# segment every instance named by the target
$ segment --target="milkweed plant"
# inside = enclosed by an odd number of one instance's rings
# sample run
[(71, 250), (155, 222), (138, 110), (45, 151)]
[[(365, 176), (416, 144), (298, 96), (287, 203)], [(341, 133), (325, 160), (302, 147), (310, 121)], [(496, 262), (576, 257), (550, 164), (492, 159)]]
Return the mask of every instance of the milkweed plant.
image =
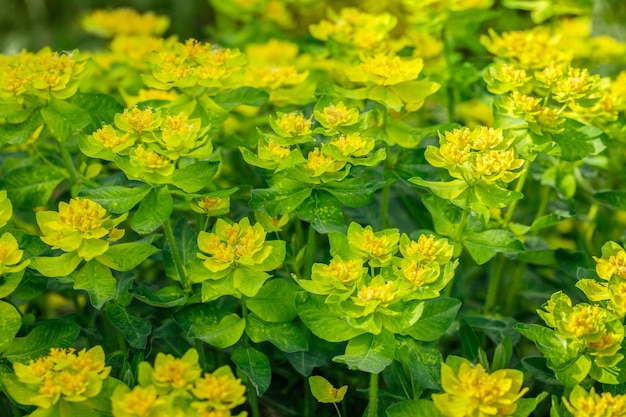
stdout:
[(626, 249), (626, 42), (604, 33), (592, 1), (395, 0), (348, 2), (297, 0), (208, 1), (207, 31), (186, 40), (169, 31), (171, 17), (127, 8), (92, 10), (78, 18), (91, 47), (60, 51), (50, 47), (0, 55), (0, 415), (10, 417), (192, 417), (266, 416), (469, 417), (513, 416), (589, 417), (626, 416)]

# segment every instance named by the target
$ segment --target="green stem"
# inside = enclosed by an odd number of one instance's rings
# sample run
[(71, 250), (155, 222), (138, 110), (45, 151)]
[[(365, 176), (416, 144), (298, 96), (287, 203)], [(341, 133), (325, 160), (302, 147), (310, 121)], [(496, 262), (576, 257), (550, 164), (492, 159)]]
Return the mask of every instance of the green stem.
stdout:
[(390, 228), (390, 222), (388, 216), (389, 203), (390, 193), (391, 184), (384, 184), (382, 191), (382, 197), (380, 215), (382, 222), (384, 228)]
[(541, 188), (540, 201), (535, 214), (534, 219), (536, 219), (543, 215), (547, 208), (548, 207), (549, 199), (551, 192), (551, 188), (547, 186)]
[(505, 308), (504, 314), (509, 315), (513, 312), (514, 307), (519, 295), (518, 296), (518, 291), (520, 287), (525, 270), (526, 264), (518, 261), (513, 263), (510, 274), (511, 279), (507, 286), (507, 292)]
[(500, 284), (502, 280), (503, 270), (505, 262), (505, 256), (499, 253), (494, 259), (490, 273), (487, 294), (484, 307), (484, 313), (486, 314), (491, 312), (492, 308), (496, 305)]
[(453, 57), (454, 51), (446, 32), (447, 32), (445, 26), (442, 32), (442, 38), (444, 42), (444, 56), (448, 72), (448, 79), (446, 84), (447, 104), (448, 122), (451, 123), (456, 120), (456, 91), (452, 82), (452, 77)]
[(315, 259), (316, 243), (316, 232), (313, 226), (310, 223), (308, 233), (306, 254), (305, 263), (305, 269), (304, 274), (306, 278), (311, 278), (311, 272), (313, 264)]
[(59, 150), (65, 166), (67, 170), (70, 177), (71, 184), (77, 184), (80, 177), (74, 165), (70, 155), (66, 148), (64, 146), (62, 142), (58, 142)]
[(186, 271), (179, 252), (177, 246), (173, 233), (171, 223), (169, 218), (164, 221), (164, 229), (166, 237), (169, 243), (173, 258), (184, 292), (188, 295), (192, 293), (191, 285), (187, 276)]
[(252, 417), (261, 417), (258, 401), (257, 394), (254, 386), (250, 383), (249, 378), (245, 375), (245, 382), (247, 386), (248, 396), (248, 400), (249, 400)]
[(587, 215), (587, 221), (584, 230), (583, 234), (585, 245), (589, 253), (593, 253), (594, 251), (593, 245), (592, 243), (593, 233), (596, 227), (595, 223), (595, 219), (597, 216), (599, 208), (599, 203), (595, 202), (591, 205)]
[(374, 373), (371, 373), (370, 376), (369, 402), (368, 409), (368, 417), (378, 417), (377, 409), (378, 405), (377, 401), (378, 387), (378, 374)]
[(202, 370), (206, 371), (208, 369), (207, 367), (206, 356), (204, 346), (202, 341), (198, 339), (195, 339), (195, 346), (197, 353), (198, 351), (199, 359), (199, 364)]
[[(521, 200), (515, 200), (509, 207), (506, 213), (504, 220), (504, 229), (508, 226), (512, 219), (518, 203)], [(523, 173), (517, 180), (515, 190), (517, 192), (522, 192), (523, 188), (528, 175), (529, 170), (527, 168)]]
[(337, 403), (333, 403), (334, 406), (337, 412), (338, 416), (338, 417), (342, 417), (341, 413), (338, 406), (337, 407)]

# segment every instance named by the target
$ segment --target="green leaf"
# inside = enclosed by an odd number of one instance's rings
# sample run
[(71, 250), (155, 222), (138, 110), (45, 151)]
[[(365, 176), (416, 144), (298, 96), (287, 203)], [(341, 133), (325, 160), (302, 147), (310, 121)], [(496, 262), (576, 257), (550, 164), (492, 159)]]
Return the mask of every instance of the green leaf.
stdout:
[(319, 403), (337, 403), (342, 401), (349, 387), (346, 385), (336, 390), (331, 383), (321, 376), (310, 376), (308, 380), (312, 395), (313, 395)]
[(301, 375), (307, 377), (311, 375), (313, 369), (324, 366), (330, 363), (332, 358), (341, 352), (341, 349), (339, 345), (335, 343), (331, 343), (311, 335), (308, 341), (309, 347), (308, 351), (302, 351), (291, 353), (284, 352), (284, 355), (297, 372)]
[(216, 161), (198, 161), (191, 165), (175, 170), (168, 182), (188, 193), (194, 193), (199, 191), (211, 183), (213, 178), (217, 172), (220, 163)]
[(25, 269), (15, 273), (8, 274), (1, 278), (0, 279), (0, 299), (4, 298), (8, 296), (17, 288), (21, 281), (24, 275)]
[(184, 305), (188, 298), (184, 293), (180, 286), (168, 286), (161, 288), (155, 292), (144, 285), (137, 285), (131, 289), (131, 294), (137, 299), (148, 305), (156, 307), (167, 308), (175, 307)]
[(78, 255), (77, 252), (70, 252), (54, 257), (38, 257), (32, 258), (29, 267), (34, 269), (46, 277), (64, 277), (70, 275), (76, 268), (82, 260)]
[(313, 189), (308, 185), (297, 182), (294, 184), (288, 184), (295, 188), (283, 188), (278, 185), (268, 189), (253, 189), (249, 204), (251, 208), (257, 210), (261, 209), (264, 210), (273, 217), (290, 213), (300, 206), (311, 194)]
[(428, 188), (431, 192), (440, 197), (447, 200), (452, 200), (456, 198), (469, 188), (465, 180), (457, 179), (449, 181), (427, 181), (418, 177), (414, 177), (407, 180), (414, 184)]
[(509, 190), (498, 185), (481, 182), (474, 186), (474, 191), (477, 198), (481, 203), (490, 208), (503, 208), (524, 197), (521, 192)]
[(244, 267), (241, 267), (234, 270), (233, 277), (233, 284), (235, 288), (248, 297), (253, 297), (256, 295), (270, 275), (262, 271), (259, 271)]
[(261, 396), (266, 392), (270, 385), (272, 375), (270, 366), (270, 362), (266, 355), (251, 347), (236, 346), (231, 355), (231, 359), (237, 366), (249, 379), (252, 384), (255, 388), (257, 395)]
[[(183, 265), (189, 277), (192, 277), (192, 272), (191, 265), (194, 261), (198, 261), (197, 254), (199, 250), (197, 246), (197, 234), (186, 219), (182, 219), (173, 226), (173, 233), (177, 248)], [(163, 259), (166, 275), (171, 278), (177, 281), (181, 280), (179, 276), (178, 270), (175, 264), (172, 252), (172, 249), (169, 240), (163, 248)], [(203, 273), (207, 269), (201, 266)]]
[(559, 383), (556, 379), (553, 371), (547, 367), (546, 363), (546, 359), (542, 357), (526, 357), (528, 358), (523, 358), (521, 362), (525, 369), (529, 371), (533, 378), (545, 384), (557, 386)]
[(491, 370), (492, 372), (498, 370), (507, 368), (512, 356), (512, 345), (510, 336), (506, 336), (501, 343), (497, 345), (494, 354), (492, 362)]
[(212, 97), (212, 98), (216, 104), (229, 111), (238, 106), (243, 104), (259, 107), (267, 102), (269, 98), (269, 94), (262, 90), (251, 87), (245, 86), (228, 92), (219, 94)]
[(153, 188), (145, 198), (141, 202), (138, 209), (133, 216), (131, 220), (131, 228), (136, 232), (142, 234), (148, 234), (153, 232), (163, 224), (169, 217), (173, 210), (173, 199), (168, 189), (164, 187), (157, 189)]
[(148, 243), (136, 242), (130, 242), (128, 243), (124, 243), (112, 245), (109, 248), (103, 255), (96, 257), (97, 261), (116, 271), (129, 271), (136, 268), (138, 266), (146, 259), (160, 250)]
[(138, 204), (152, 189), (146, 186), (136, 187), (112, 186), (103, 186), (95, 189), (84, 189), (79, 192), (79, 196), (88, 198), (102, 205), (108, 212), (115, 214), (122, 214), (128, 212)]
[(433, 341), (439, 339), (449, 328), (452, 324), (461, 305), (461, 303), (458, 299), (441, 297), (436, 299), (424, 300), (424, 309), (420, 318), (415, 325), (408, 329), (405, 333), (420, 341)]
[(456, 235), (458, 227), (461, 222), (462, 214), (463, 210), (453, 204), (448, 200), (441, 198), (434, 194), (427, 194), (421, 200), (431, 214), (433, 220), (434, 228), (437, 234), (450, 237)]
[(107, 94), (95, 93), (79, 93), (72, 97), (71, 103), (77, 106), (87, 112), (91, 118), (91, 122), (85, 128), (85, 133), (90, 134), (94, 132), (105, 124), (112, 124), (116, 113), (122, 113), (125, 107), (118, 102), (115, 98)]
[(330, 342), (342, 342), (353, 338), (364, 333), (364, 330), (354, 328), (348, 322), (349, 318), (339, 310), (338, 306), (324, 303), (324, 297), (305, 293), (307, 292), (299, 292), (296, 297), (296, 306), (299, 316), (307, 327), (317, 336)]
[(0, 300), (0, 348), (12, 340), (18, 332), (22, 324), (21, 316), (14, 306), (6, 302)]
[(602, 139), (606, 140), (607, 136), (601, 129), (588, 125), (586, 125), (573, 119), (567, 118), (563, 125), (564, 131), (561, 133), (553, 135), (553, 141), (557, 143), (561, 149), (561, 159), (566, 161), (575, 162), (589, 156), (598, 154), (606, 148)]
[(465, 233), (463, 243), (465, 247), (476, 263), (481, 265), (487, 262), (491, 259), (498, 253), (503, 253), (507, 255), (512, 255), (524, 251), (524, 246), (512, 233), (505, 230), (489, 230), (476, 233), (469, 232)]
[(380, 334), (376, 335), (368, 333), (357, 336), (349, 341), (344, 355), (337, 356), (332, 360), (336, 362), (344, 363), (351, 369), (376, 374), (381, 372), (392, 363), (395, 354), (396, 344), (394, 334), (383, 328)]
[(125, 308), (115, 303), (108, 303), (104, 309), (106, 315), (113, 326), (121, 332), (128, 343), (131, 346), (138, 349), (145, 349), (147, 345), (147, 339), (151, 332), (151, 324), (148, 319), (136, 316), (132, 314)]
[(223, 108), (217, 104), (209, 97), (205, 94), (196, 99), (197, 104), (195, 107), (194, 117), (196, 115), (202, 119), (202, 125), (205, 126), (210, 125), (214, 127), (220, 126), (228, 117), (228, 112)]
[(15, 362), (20, 362), (24, 363), (42, 356), (48, 354), (51, 348), (64, 348), (72, 346), (78, 337), (81, 327), (74, 323), (57, 320), (43, 320), (38, 322), (37, 326), (25, 337), (16, 337), (10, 342), (0, 347), (0, 351), (3, 357), (12, 363)]
[(393, 404), (386, 410), (386, 417), (444, 417), (444, 414), (442, 414), (431, 400), (419, 399), (412, 400), (404, 401)]
[(609, 191), (604, 191), (598, 192), (594, 194), (594, 198), (601, 203), (612, 208), (622, 210), (626, 210), (626, 191), (615, 191), (611, 190)]
[(207, 304), (193, 304), (182, 309), (174, 314), (174, 319), (179, 326), (186, 332), (189, 337), (198, 339), (202, 341), (218, 348), (226, 348), (231, 346), (239, 341), (246, 327), (246, 320), (234, 313), (230, 313)]
[(88, 293), (92, 306), (97, 309), (101, 309), (105, 302), (110, 301), (116, 297), (117, 283), (109, 268), (94, 260), (88, 262), (79, 270), (73, 273), (74, 283), (73, 288), (77, 290), (84, 290)]
[(549, 394), (543, 391), (541, 394), (534, 398), (522, 398), (516, 401), (517, 407), (515, 411), (510, 417), (526, 417), (530, 416), (532, 412), (536, 409), (537, 405), (545, 399)]
[(267, 322), (281, 322), (293, 320), (297, 315), (295, 300), (297, 292), (301, 289), (291, 281), (283, 279), (275, 279), (266, 282), (254, 297), (247, 300), (246, 305), (248, 309)]
[(332, 232), (345, 232), (346, 228), (341, 207), (338, 200), (329, 193), (322, 190), (315, 190), (296, 210), (299, 218), (311, 224), (316, 231), (320, 233), (325, 234)]
[(368, 180), (361, 178), (350, 178), (340, 181), (332, 181), (323, 184), (321, 188), (334, 196), (340, 203), (349, 207), (361, 207), (371, 202), (375, 191), (383, 187), (385, 183), (381, 181)]
[(480, 344), (475, 332), (469, 324), (463, 319), (460, 322), (460, 336), (461, 346), (463, 357), (467, 358), (472, 362), (476, 362), (478, 351), (480, 347)]
[(62, 142), (66, 140), (72, 134), (81, 130), (89, 125), (92, 121), (88, 112), (82, 108), (76, 105), (65, 101), (56, 100), (51, 102), (45, 107), (41, 108), (40, 113), (44, 120), (47, 127), (55, 138)]
[(308, 343), (304, 333), (300, 327), (294, 321), (278, 322), (266, 322), (254, 314), (248, 314), (246, 322), (246, 333), (253, 342), (258, 343), (266, 341), (271, 343), (283, 352), (291, 353), (300, 351), (304, 351), (308, 349)]
[(395, 359), (403, 364), (408, 372), (412, 380), (425, 389), (440, 390), (440, 379), (441, 365), (443, 358), (441, 354), (435, 347), (422, 344), (408, 337), (396, 336), (396, 346)]
[(36, 165), (24, 166), (5, 172), (4, 178), (0, 178), (0, 189), (6, 190), (9, 198), (15, 207), (29, 209), (46, 205), (50, 200), (55, 190), (60, 183), (68, 177), (66, 171), (49, 165)]
[(39, 112), (32, 112), (25, 121), (17, 124), (0, 124), (0, 144), (17, 144), (17, 145), (26, 143), (37, 130), (38, 128), (42, 126), (44, 122)]

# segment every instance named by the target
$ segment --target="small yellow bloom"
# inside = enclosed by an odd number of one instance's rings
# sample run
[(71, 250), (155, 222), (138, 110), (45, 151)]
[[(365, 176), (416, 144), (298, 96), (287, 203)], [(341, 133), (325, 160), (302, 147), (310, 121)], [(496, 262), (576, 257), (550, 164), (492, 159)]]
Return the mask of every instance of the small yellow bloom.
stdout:
[(312, 123), (311, 118), (305, 118), (302, 112), (294, 112), (286, 114), (279, 113), (277, 118), (272, 123), (276, 128), (275, 130), (277, 134), (283, 137), (296, 137), (308, 135), (312, 133), (311, 126)]
[(159, 174), (163, 176), (169, 176), (174, 171), (175, 167), (171, 160), (164, 156), (147, 147), (142, 144), (130, 149), (130, 164), (147, 172)]
[(115, 115), (115, 123), (118, 128), (126, 132), (140, 135), (145, 132), (151, 132), (158, 128), (162, 122), (162, 120), (159, 113), (150, 108), (143, 110), (141, 110), (135, 106), (129, 109), (125, 109), (123, 113)]
[(303, 83), (308, 77), (309, 73), (308, 71), (300, 72), (292, 65), (283, 65), (277, 66), (254, 67), (250, 68), (247, 77), (247, 84), (258, 88), (262, 88), (270, 90), (275, 90), (281, 88), (291, 87)]
[(593, 338), (597, 335), (601, 334), (605, 328), (605, 324), (607, 317), (606, 311), (598, 306), (582, 303), (574, 306), (570, 314), (563, 321), (563, 329), (569, 334), (577, 338), (589, 337)]
[(126, 65), (140, 70), (144, 70), (148, 67), (146, 60), (150, 53), (163, 50), (163, 39), (159, 37), (144, 35), (117, 35), (111, 42), (111, 49), (114, 55), (114, 59), (122, 65)]
[(262, 44), (251, 43), (245, 46), (245, 52), (250, 62), (256, 64), (256, 63), (271, 64), (285, 64), (292, 63), (297, 57), (300, 49), (296, 43), (275, 39), (271, 39), (267, 42)]
[(189, 389), (201, 375), (202, 371), (198, 363), (198, 355), (196, 349), (189, 349), (182, 358), (176, 358), (171, 354), (158, 353), (155, 359), (154, 366), (150, 373), (151, 380), (155, 387), (161, 392), (169, 392), (172, 390), (182, 390)]
[(149, 417), (154, 416), (153, 411), (165, 402), (162, 399), (158, 398), (155, 387), (152, 384), (145, 387), (135, 386), (131, 391), (123, 393), (116, 390), (114, 394), (111, 398), (112, 408), (113, 417)]
[(358, 122), (360, 113), (358, 108), (352, 108), (348, 109), (342, 101), (336, 104), (331, 104), (323, 108), (322, 111), (315, 111), (315, 118), (320, 124), (326, 128), (335, 129), (342, 126), (348, 126), (353, 125)]
[(563, 402), (570, 413), (575, 417), (622, 417), (626, 416), (626, 396), (622, 395), (614, 395), (608, 392), (598, 394), (593, 387), (588, 392), (577, 384), (572, 390), (570, 394), (569, 399), (563, 398)]
[(205, 373), (203, 377), (196, 380), (191, 391), (197, 399), (204, 400), (215, 409), (231, 409), (245, 402), (244, 394), (246, 389), (239, 379), (235, 378), (228, 366), (224, 366), (211, 373)]
[(128, 133), (120, 134), (116, 131), (114, 127), (110, 125), (105, 125), (92, 134), (93, 138), (105, 148), (111, 150), (116, 153), (120, 153), (134, 144), (134, 140)]
[(345, 167), (346, 163), (345, 161), (335, 161), (332, 157), (322, 154), (319, 148), (315, 148), (307, 154), (307, 160), (303, 167), (309, 172), (312, 177), (318, 177), (326, 173), (333, 173), (338, 171)]
[(12, 202), (8, 199), (6, 190), (0, 190), (0, 228), (4, 227), (12, 217)]
[(148, 34), (161, 35), (168, 29), (170, 21), (168, 17), (149, 12), (142, 14), (131, 8), (118, 8), (110, 10), (95, 10), (84, 16), (81, 22), (84, 30), (95, 35), (107, 38), (116, 35), (133, 35)]
[(445, 393), (432, 395), (433, 402), (440, 412), (449, 417), (464, 417), (509, 416), (513, 414), (517, 408), (516, 401), (527, 392), (529, 388), (522, 388), (523, 375), (521, 371), (509, 369), (498, 370), (490, 374), (479, 364), (474, 365), (464, 361), (456, 372), (452, 367), (444, 363), (442, 365), (442, 387)]
[(388, 264), (396, 253), (398, 249), (398, 242), (400, 238), (400, 234), (397, 229), (386, 229), (375, 233), (370, 225), (364, 228), (357, 223), (351, 223), (348, 229), (348, 241), (352, 250), (358, 255), (369, 261), (371, 266), (384, 266)]
[(424, 234), (420, 235), (417, 241), (413, 241), (406, 234), (402, 234), (399, 248), (402, 255), (406, 258), (416, 258), (420, 261), (429, 262), (436, 262), (440, 265), (444, 265), (451, 260), (454, 250), (454, 246), (449, 244), (446, 238), (438, 239), (433, 235), (428, 235)]
[(20, 262), (23, 256), (23, 250), (19, 250), (18, 242), (12, 234), (7, 232), (0, 237), (0, 276), (6, 274), (18, 272), (24, 269), (30, 263), (29, 259), (21, 263)]
[(349, 157), (358, 157), (365, 156), (373, 150), (375, 143), (374, 139), (370, 137), (366, 138), (363, 137), (357, 132), (344, 135), (339, 135), (332, 138), (330, 144), (338, 148), (342, 155)]
[(599, 277), (608, 281), (612, 275), (617, 275), (626, 280), (626, 251), (620, 247), (619, 250), (615, 250), (613, 254), (609, 256), (600, 258), (593, 257), (596, 262), (596, 271)]
[(320, 266), (316, 268), (314, 265), (313, 275), (318, 275), (322, 277), (328, 278), (332, 281), (336, 281), (340, 283), (344, 286), (349, 286), (353, 284), (362, 277), (366, 270), (363, 266), (363, 261), (360, 259), (345, 260), (340, 257), (333, 257), (329, 263), (329, 265), (315, 264)]
[(351, 298), (355, 305), (365, 307), (366, 314), (370, 314), (380, 307), (385, 308), (397, 300), (399, 296), (398, 286), (396, 281), (385, 281), (382, 276), (379, 275), (375, 277), (367, 284), (360, 285), (356, 296)]
[(358, 67), (348, 70), (347, 75), (350, 80), (354, 82), (362, 82), (385, 86), (395, 85), (400, 83), (417, 79), (423, 67), (423, 60), (420, 58), (409, 60), (403, 60), (399, 56), (379, 53), (373, 56), (365, 57), (361, 57), (362, 63)]

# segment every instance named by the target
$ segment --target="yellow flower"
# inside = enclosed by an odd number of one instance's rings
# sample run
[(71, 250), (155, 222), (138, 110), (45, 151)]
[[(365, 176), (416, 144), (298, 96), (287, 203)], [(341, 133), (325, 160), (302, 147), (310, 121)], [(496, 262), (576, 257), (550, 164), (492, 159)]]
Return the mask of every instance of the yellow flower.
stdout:
[(103, 147), (116, 153), (120, 153), (134, 144), (134, 140), (128, 133), (120, 134), (116, 131), (114, 127), (110, 125), (105, 125), (92, 134), (93, 138)]
[(145, 147), (142, 143), (130, 150), (130, 162), (132, 166), (139, 168), (148, 173), (155, 173), (164, 176), (168, 176), (172, 174), (175, 169), (175, 167), (171, 160), (149, 148)]
[(25, 400), (20, 397), (20, 403), (48, 409), (62, 399), (73, 402), (84, 401), (99, 394), (102, 388), (103, 380), (107, 378), (111, 368), (105, 366), (102, 346), (96, 346), (88, 350), (84, 349), (77, 353), (73, 348), (68, 349), (52, 348), (48, 356), (32, 360), (28, 364), (14, 363), (13, 365), (15, 374), (20, 382), (27, 385), (34, 385), (38, 394)]
[(332, 138), (330, 144), (338, 148), (342, 155), (346, 157), (357, 157), (364, 156), (371, 152), (375, 145), (374, 139), (370, 137), (364, 138), (357, 132), (344, 135), (339, 135)]
[(386, 229), (375, 233), (370, 225), (364, 228), (357, 223), (352, 222), (349, 227), (347, 235), (349, 244), (352, 250), (359, 256), (369, 261), (371, 266), (384, 266), (390, 263), (398, 248), (398, 243), (400, 235), (397, 229)]
[(199, 249), (204, 253), (197, 253), (198, 257), (204, 260), (204, 265), (209, 271), (214, 272), (222, 271), (233, 265), (255, 266), (262, 263), (273, 249), (265, 243), (266, 232), (259, 222), (251, 227), (249, 218), (245, 217), (237, 223), (230, 224), (221, 218), (217, 219), (213, 233), (200, 232), (197, 239)]
[(436, 262), (440, 265), (444, 265), (451, 260), (454, 250), (454, 246), (449, 244), (446, 238), (438, 239), (433, 235), (428, 235), (424, 234), (420, 235), (417, 241), (413, 241), (405, 234), (401, 235), (399, 248), (402, 255), (406, 258), (417, 258), (417, 260), (427, 262)]
[(403, 60), (399, 56), (379, 53), (373, 56), (365, 56), (360, 58), (362, 62), (358, 67), (347, 70), (347, 76), (351, 81), (356, 82), (372, 83), (376, 85), (390, 86), (404, 82), (414, 80), (418, 77), (423, 67), (423, 60), (420, 58), (409, 60)]
[(303, 83), (308, 77), (309, 73), (308, 71), (300, 72), (292, 65), (283, 65), (279, 66), (274, 66), (254, 67), (250, 68), (246, 78), (247, 84), (258, 88), (262, 88), (270, 90), (294, 86)]
[(0, 276), (6, 274), (18, 272), (24, 269), (30, 263), (29, 259), (21, 263), (20, 262), (23, 256), (23, 250), (19, 250), (18, 242), (12, 234), (7, 232), (0, 237)]
[[(88, 261), (106, 252), (109, 246), (109, 242), (117, 240), (123, 236), (123, 230), (114, 228), (128, 217), (126, 213), (113, 220), (101, 205), (88, 199), (80, 198), (70, 199), (70, 203), (59, 202), (59, 212), (49, 211), (43, 211), (36, 213), (36, 219), (42, 234), (41, 240), (55, 249), (60, 249), (66, 252), (76, 251), (80, 257)], [(107, 242), (101, 239), (109, 235)]]
[(449, 417), (468, 417), (511, 416), (517, 408), (516, 401), (527, 392), (529, 388), (522, 388), (523, 378), (523, 373), (517, 370), (507, 369), (498, 370), (490, 374), (479, 364), (474, 365), (463, 360), (457, 371), (443, 362), (441, 376), (444, 393), (432, 395), (433, 402), (440, 412)]
[(314, 111), (315, 118), (320, 124), (326, 128), (335, 129), (342, 126), (348, 126), (353, 125), (358, 122), (360, 113), (358, 108), (352, 108), (348, 109), (342, 101), (336, 104), (331, 104), (325, 107), (320, 111)]
[[(167, 393), (178, 390), (186, 390), (191, 388), (196, 380), (200, 378), (202, 371), (198, 363), (198, 352), (194, 349), (190, 349), (180, 358), (176, 358), (172, 355), (159, 352), (156, 357), (154, 363), (154, 368), (145, 362), (144, 369), (140, 369), (141, 375), (140, 382), (147, 382), (149, 376), (151, 382), (156, 388), (158, 393)], [(140, 385), (149, 385), (143, 383)]]
[(206, 196), (199, 199), (196, 204), (192, 204), (191, 207), (193, 210), (199, 213), (205, 214), (208, 216), (217, 216), (225, 214), (230, 211), (230, 196), (219, 197), (211, 196)]
[(159, 37), (144, 35), (134, 35), (130, 36), (124, 35), (118, 35), (111, 42), (111, 49), (114, 54), (115, 60), (121, 64), (130, 66), (140, 70), (145, 70), (147, 66), (146, 58), (153, 52), (163, 50), (163, 39)]
[(329, 265), (319, 264), (314, 264), (312, 274), (313, 276), (326, 278), (331, 282), (337, 282), (341, 284), (341, 287), (350, 286), (357, 282), (367, 270), (367, 269), (363, 267), (363, 261), (360, 259), (345, 260), (340, 257), (333, 257), (329, 263)]
[(600, 77), (599, 75), (591, 75), (586, 68), (569, 68), (566, 76), (556, 82), (556, 83), (552, 90), (553, 95), (556, 101), (562, 102), (566, 102), (571, 100), (575, 100), (588, 97), (598, 92)]
[(563, 398), (563, 402), (570, 413), (575, 417), (622, 417), (626, 416), (626, 396), (622, 395), (614, 395), (609, 392), (598, 394), (593, 387), (588, 392), (577, 384), (572, 390), (570, 394), (569, 399)]
[(379, 307), (384, 308), (398, 300), (400, 294), (398, 290), (397, 282), (393, 280), (387, 281), (381, 276), (377, 275), (368, 283), (359, 283), (358, 288), (357, 295), (352, 297), (351, 298), (355, 305), (365, 308), (364, 315), (368, 315), (376, 311)]
[(262, 44), (251, 43), (245, 46), (245, 52), (250, 62), (256, 64), (260, 63), (267, 64), (285, 64), (292, 63), (297, 57), (300, 49), (296, 43), (275, 39), (271, 39), (267, 42)]
[(401, 270), (404, 277), (416, 287), (421, 287), (425, 285), (433, 283), (438, 279), (440, 272), (439, 264), (432, 262), (422, 262), (414, 258), (404, 258), (401, 263)]
[(598, 306), (582, 303), (574, 306), (571, 312), (563, 320), (562, 326), (565, 333), (577, 338), (589, 337), (593, 340), (604, 331), (607, 318), (607, 311)]
[(155, 112), (152, 108), (148, 108), (141, 110), (135, 106), (129, 109), (125, 109), (122, 114), (117, 114), (114, 116), (115, 124), (118, 128), (126, 132), (140, 135), (145, 132), (151, 132), (157, 129), (162, 124), (162, 119), (159, 112)]
[(311, 126), (312, 123), (311, 118), (305, 118), (302, 112), (293, 112), (291, 113), (278, 113), (277, 118), (275, 119), (270, 119), (272, 123), (271, 124), (275, 132), (282, 137), (296, 137), (308, 135), (312, 133)]
[(148, 34), (161, 35), (167, 30), (170, 22), (168, 17), (149, 12), (142, 14), (131, 8), (116, 8), (118, 9), (106, 10), (99, 9), (92, 11), (83, 17), (81, 23), (84, 30), (98, 36), (107, 38), (116, 35), (133, 35)]
[(8, 199), (6, 190), (0, 190), (0, 228), (4, 227), (12, 217), (12, 202)]
[(596, 262), (596, 271), (599, 277), (608, 281), (612, 275), (617, 275), (626, 280), (626, 251), (618, 245), (614, 244), (612, 254), (599, 258), (594, 256), (593, 258)]
[(338, 171), (345, 167), (346, 163), (345, 161), (336, 161), (330, 156), (325, 155), (321, 153), (320, 148), (315, 148), (307, 154), (307, 160), (304, 165), (304, 169), (307, 170), (312, 177), (318, 177), (326, 173), (333, 173)]
[(165, 402), (159, 398), (153, 385), (149, 385), (145, 387), (136, 386), (130, 391), (124, 385), (121, 390), (116, 390), (111, 398), (112, 412), (114, 417), (157, 417), (152, 413)]
[(239, 379), (235, 378), (231, 370), (228, 366), (224, 366), (211, 373), (205, 373), (203, 377), (196, 380), (191, 391), (195, 397), (205, 401), (205, 403), (216, 409), (231, 409), (245, 402), (244, 394), (246, 389)]

